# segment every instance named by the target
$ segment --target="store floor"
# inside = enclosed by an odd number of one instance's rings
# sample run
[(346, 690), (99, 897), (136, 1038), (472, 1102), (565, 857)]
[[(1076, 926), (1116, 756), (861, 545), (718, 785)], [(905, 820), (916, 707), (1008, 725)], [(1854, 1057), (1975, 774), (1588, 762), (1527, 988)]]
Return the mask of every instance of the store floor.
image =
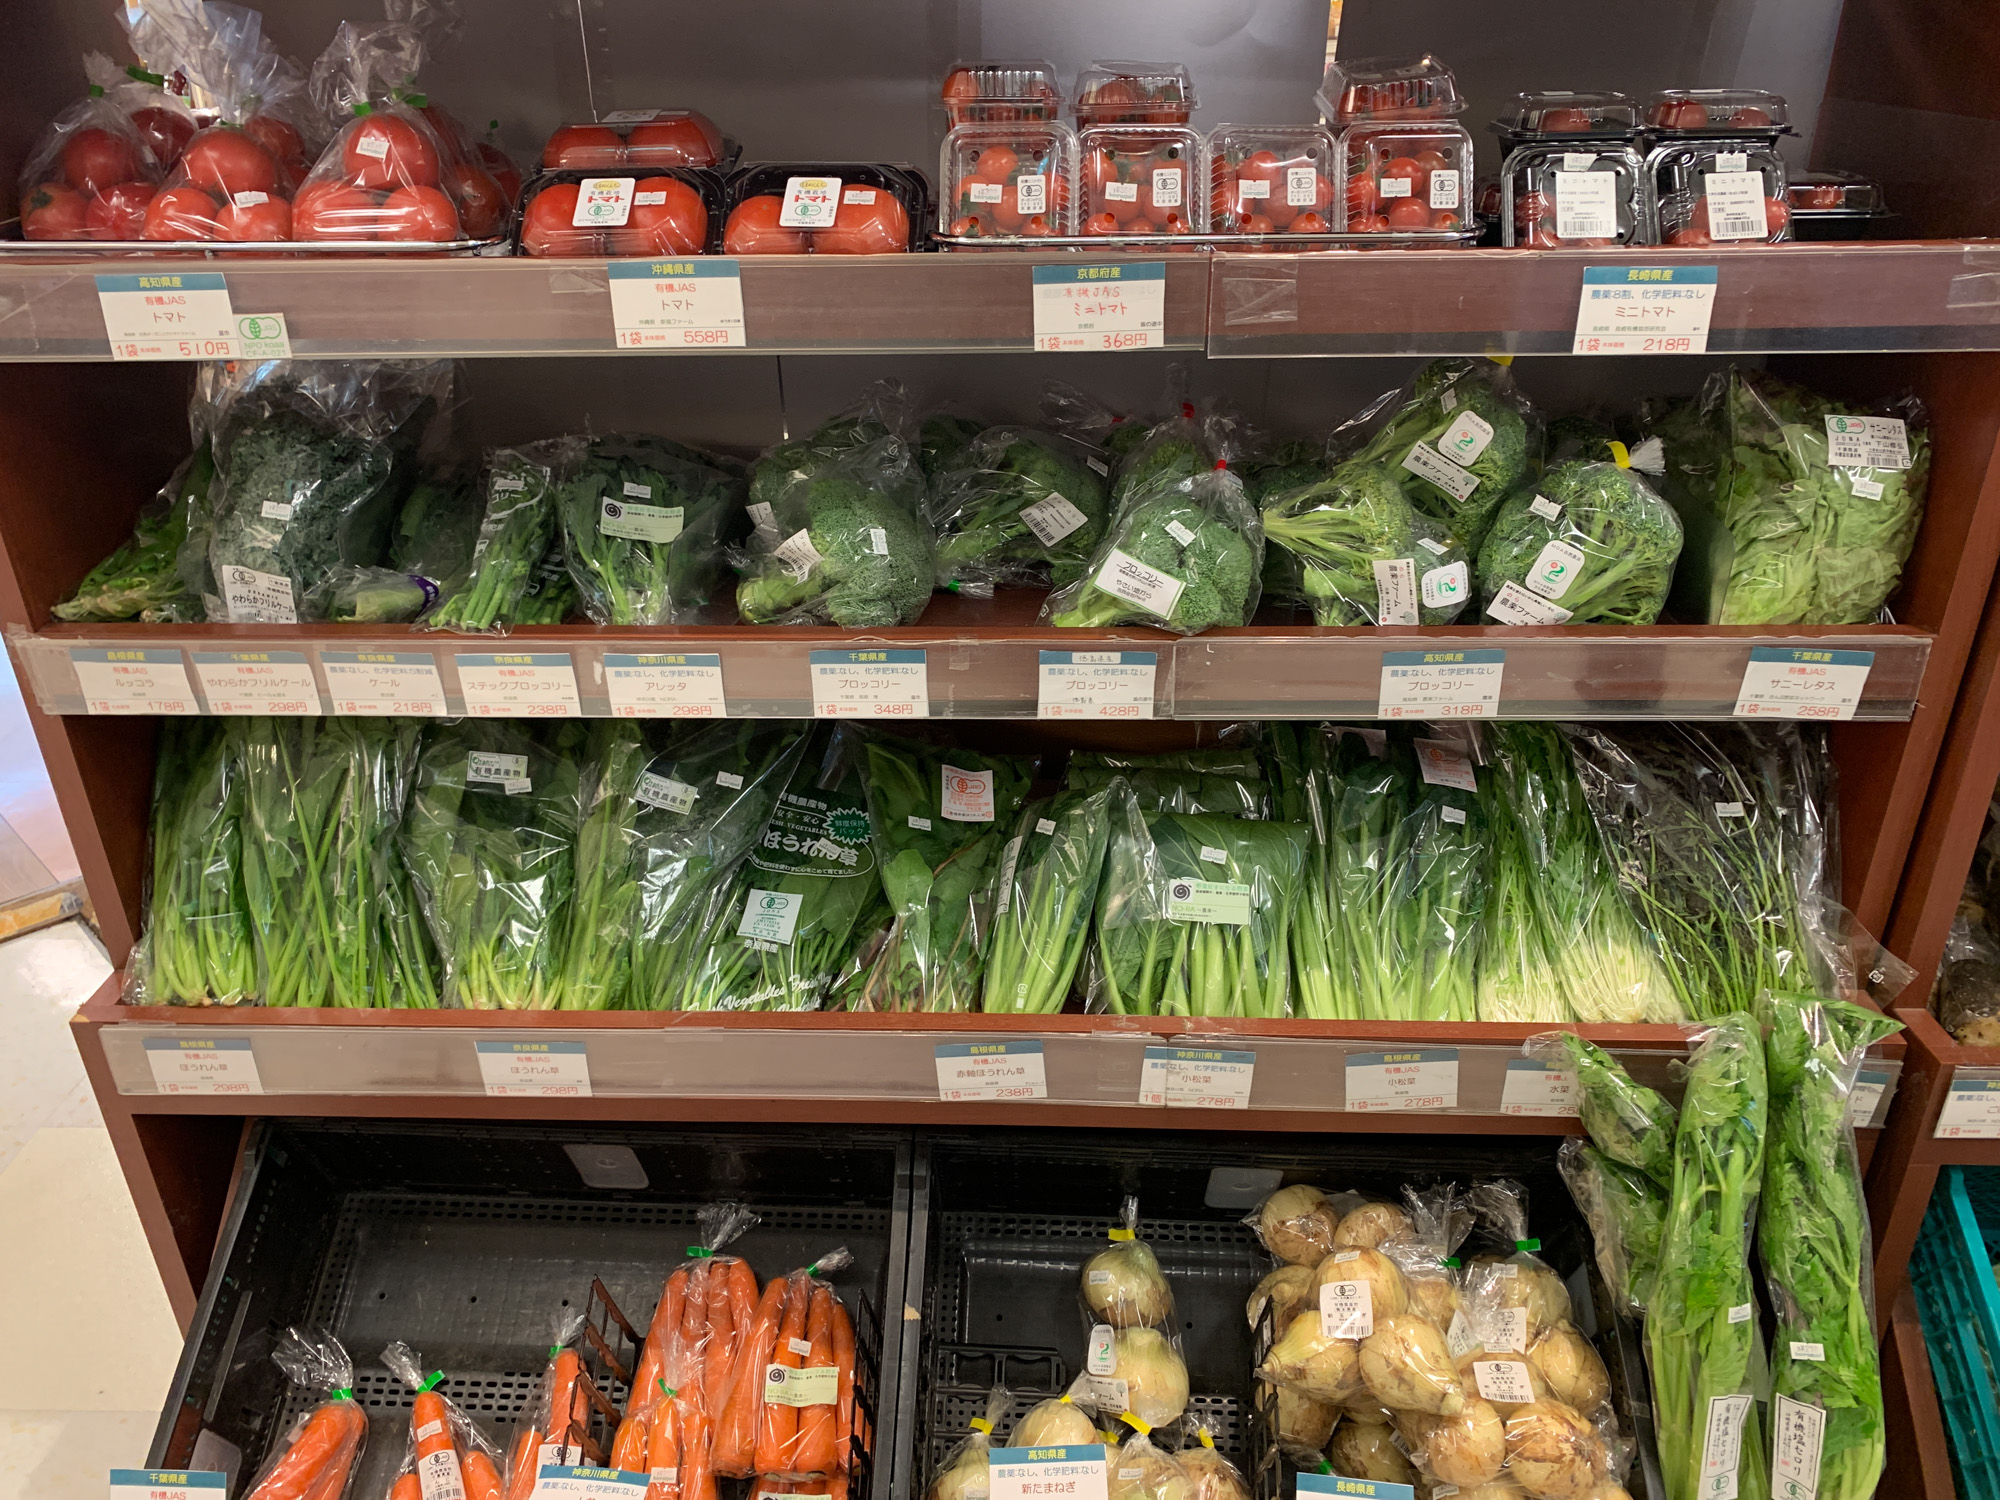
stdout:
[(0, 1298), (0, 1500), (102, 1500), (109, 1468), (142, 1466), (179, 1352), (181, 1338), (67, 1028), (68, 1017), (110, 971), (102, 949), (81, 921), (69, 921), (0, 943), (0, 1285), (12, 1289)]

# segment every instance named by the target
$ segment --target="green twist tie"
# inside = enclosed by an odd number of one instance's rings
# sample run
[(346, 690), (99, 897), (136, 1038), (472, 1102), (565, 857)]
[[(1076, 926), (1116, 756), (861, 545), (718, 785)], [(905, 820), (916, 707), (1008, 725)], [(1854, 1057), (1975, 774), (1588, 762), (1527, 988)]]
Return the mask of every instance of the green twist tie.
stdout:
[(441, 1369), (433, 1372), (418, 1388), (418, 1394), (430, 1392), (444, 1379), (445, 1372)]
[(1536, 1238), (1516, 1241), (1515, 1247), (1517, 1251), (1527, 1253), (1538, 1252), (1541, 1248), (1541, 1241)]
[(497, 131), (500, 123), (497, 118), (489, 120), (488, 131)]
[(550, 1346), (548, 1356), (551, 1360), (557, 1357), (563, 1352), (563, 1346), (560, 1344)]
[(146, 71), (137, 64), (127, 65), (126, 74), (133, 79), (157, 87), (163, 87), (165, 80), (164, 75)]
[(330, 1393), (330, 1398), (336, 1400), (353, 1400), (354, 1393), (352, 1387), (341, 1387), (333, 1389)]
[(366, 100), (355, 103), (351, 110), (355, 116), (365, 116), (373, 112), (372, 107)]
[(703, 1258), (713, 1257), (716, 1253), (714, 1249), (705, 1246), (694, 1245), (686, 1247), (685, 1253), (688, 1257)]
[(1440, 1260), (1440, 1265), (1446, 1268), (1453, 1269), (1457, 1269), (1461, 1267), (1462, 1263), (1461, 1259), (1457, 1257), (1447, 1257)]
[(1323, 1457), (1318, 1460), (1315, 1471), (1320, 1474), (1329, 1475), (1333, 1473), (1329, 1462)]
[(666, 1385), (663, 1377), (656, 1377), (656, 1381), (665, 1397), (672, 1398), (676, 1393), (675, 1388), (671, 1388)]
[(103, 97), (104, 93), (102, 86), (93, 83), (88, 86), (88, 97), (93, 98), (98, 98)]

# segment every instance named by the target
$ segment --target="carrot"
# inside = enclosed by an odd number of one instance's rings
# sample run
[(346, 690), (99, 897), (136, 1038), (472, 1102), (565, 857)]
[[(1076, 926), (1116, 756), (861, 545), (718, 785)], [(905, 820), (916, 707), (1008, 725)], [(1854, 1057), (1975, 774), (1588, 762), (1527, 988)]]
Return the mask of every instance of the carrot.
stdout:
[[(580, 1356), (573, 1349), (563, 1348), (553, 1356), (549, 1369), (549, 1406), (547, 1418), (548, 1441), (570, 1445), (570, 1429), (577, 1421), (578, 1380), (583, 1368)], [(587, 1429), (590, 1409), (586, 1403), (581, 1413), (582, 1423)]]
[(689, 1273), (683, 1266), (667, 1278), (647, 1333), (634, 1377), (626, 1415), (644, 1415), (659, 1399), (658, 1378), (665, 1373), (669, 1344), (678, 1337)]
[(691, 1269), (685, 1286), (679, 1330), (668, 1348), (663, 1374), (666, 1384), (697, 1407), (707, 1410), (708, 1400), (705, 1391), (703, 1369), (703, 1350), (709, 1334), (709, 1314), (708, 1303), (711, 1262), (701, 1259)]
[(365, 1415), (358, 1406), (350, 1402), (341, 1402), (345, 1430), (342, 1444), (322, 1474), (305, 1490), (305, 1500), (340, 1500), (347, 1488), (351, 1470), (360, 1453), (368, 1425)]
[(715, 1416), (726, 1394), (736, 1347), (745, 1330), (736, 1317), (731, 1291), (729, 1270), (711, 1261), (705, 1287), (705, 1323), (701, 1340), (689, 1350), (691, 1360), (698, 1361), (701, 1373), (698, 1384), (708, 1412)]
[[(647, 1419), (646, 1467), (652, 1476), (644, 1500), (679, 1500), (681, 1493), (682, 1446), (680, 1408), (673, 1397), (656, 1400)], [(672, 1474), (671, 1480), (662, 1476)]]
[(464, 1455), (462, 1470), (467, 1500), (502, 1500), (502, 1488), (500, 1476), (492, 1458), (484, 1450), (473, 1448)]
[(611, 1468), (624, 1472), (641, 1472), (647, 1467), (648, 1432), (648, 1413), (627, 1416), (622, 1420), (615, 1434), (610, 1456)]
[[(827, 1403), (796, 1408), (797, 1436), (793, 1450), (784, 1466), (797, 1473), (828, 1473), (838, 1466), (837, 1426), (838, 1390), (836, 1378), (835, 1397)], [(836, 1370), (832, 1307), (837, 1303), (829, 1286), (811, 1286), (806, 1336), (809, 1348), (802, 1367), (809, 1370)]]
[(717, 1490), (711, 1458), (711, 1423), (706, 1413), (684, 1405), (679, 1411), (681, 1452), (679, 1478), (680, 1482), (679, 1500), (717, 1500)]
[[(771, 1474), (797, 1468), (794, 1457), (800, 1430), (801, 1408), (765, 1400), (762, 1405), (755, 1448), (755, 1466), (760, 1473)], [(770, 1362), (792, 1369), (802, 1368), (806, 1356), (796, 1346), (804, 1344), (811, 1297), (810, 1279), (802, 1272), (794, 1272), (786, 1281), (784, 1313)]]
[(406, 1472), (397, 1478), (391, 1490), (389, 1500), (422, 1500), (421, 1484), (415, 1472)]
[(836, 1444), (840, 1468), (846, 1466), (855, 1429), (855, 1339), (852, 1321), (843, 1303), (835, 1296), (832, 1306), (832, 1344), (835, 1364), (838, 1371), (838, 1397), (836, 1405)]
[(429, 1474), (433, 1487), (447, 1494), (465, 1489), (449, 1404), (444, 1396), (435, 1390), (419, 1391), (413, 1401), (411, 1424), (416, 1466), (419, 1474)]
[(351, 1400), (336, 1400), (323, 1403), (313, 1411), (286, 1451), (247, 1500), (308, 1500), (320, 1480), (338, 1465), (344, 1449), (351, 1465), (352, 1449), (358, 1445), (358, 1433), (353, 1419), (359, 1410)]
[(505, 1500), (530, 1500), (538, 1477), (539, 1462), (538, 1457), (543, 1437), (541, 1430), (531, 1421), (519, 1429), (509, 1455)]
[(754, 1461), (765, 1368), (770, 1359), (784, 1309), (786, 1280), (775, 1276), (766, 1286), (745, 1336), (738, 1342), (734, 1364), (725, 1381), (710, 1390), (725, 1391), (713, 1425), (712, 1462), (714, 1473), (733, 1478), (749, 1478), (756, 1472)]

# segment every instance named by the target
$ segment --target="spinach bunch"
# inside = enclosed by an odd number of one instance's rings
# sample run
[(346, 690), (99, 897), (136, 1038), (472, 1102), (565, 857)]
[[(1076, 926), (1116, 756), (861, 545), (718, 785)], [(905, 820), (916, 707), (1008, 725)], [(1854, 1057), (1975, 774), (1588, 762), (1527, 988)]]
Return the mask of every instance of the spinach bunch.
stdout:
[(1130, 804), (1130, 790), (1120, 777), (1092, 790), (1068, 790), (1053, 798), (1027, 802), (1001, 857), (992, 895), (993, 937), (987, 956), (980, 1008), (988, 1012), (1051, 1014), (1063, 1009), (1083, 956), (1105, 864), (1109, 828), (1114, 816)]
[(740, 515), (745, 490), (742, 481), (700, 452), (666, 439), (636, 436), (592, 438), (560, 481), (559, 513), (568, 562), (585, 615), (598, 624), (640, 626), (693, 622), (717, 594), (726, 573), (722, 546)]

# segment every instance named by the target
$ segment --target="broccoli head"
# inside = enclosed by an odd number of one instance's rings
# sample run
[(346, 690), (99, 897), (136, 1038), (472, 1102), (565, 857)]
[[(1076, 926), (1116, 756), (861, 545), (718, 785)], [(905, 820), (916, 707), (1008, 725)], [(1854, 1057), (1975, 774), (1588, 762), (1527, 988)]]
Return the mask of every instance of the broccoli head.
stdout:
[[(1243, 497), (1241, 482), (1227, 472), (1214, 472), (1147, 494), (1122, 511), (1091, 565), (1089, 574), (1048, 599), (1043, 616), (1061, 628), (1098, 628), (1131, 623), (1161, 625), (1180, 634), (1195, 634), (1217, 626), (1248, 624), (1258, 601), (1264, 537), (1255, 512)], [(1174, 597), (1166, 615), (1134, 598), (1127, 562), (1170, 579)]]
[(1080, 576), (1109, 519), (1105, 487), (1079, 447), (1047, 433), (1003, 426), (982, 433), (938, 480), (928, 506), (928, 517), (938, 536), (939, 583), (948, 586), (965, 583), (1052, 582), (1060, 588)]
[(1608, 463), (1575, 461), (1552, 467), (1537, 483), (1520, 488), (1503, 506), (1479, 553), (1478, 580), (1490, 617), (1520, 624), (1512, 613), (1495, 613), (1493, 605), (1508, 584), (1529, 609), (1541, 612), (1530, 596), (1550, 606), (1548, 623), (1653, 624), (1664, 604), (1684, 535), (1678, 516), (1635, 471)]
[(932, 544), (927, 530), (893, 494), (867, 483), (861, 466), (843, 465), (811, 474), (788, 491), (777, 513), (787, 521), (801, 520), (772, 553), (759, 559), (755, 571), (738, 586), (738, 608), (744, 619), (755, 624), (831, 622), (849, 629), (911, 624), (923, 613), (933, 586)]
[(975, 419), (940, 412), (925, 419), (920, 428), (918, 451), (918, 464), (927, 482), (935, 482), (938, 476), (955, 463), (964, 450), (987, 425)]
[(1340, 466), (1328, 478), (1272, 496), (1264, 506), (1263, 523), (1267, 540), (1299, 556), (1303, 569), (1302, 590), (1322, 625), (1381, 624), (1375, 563), (1400, 560), (1411, 563), (1410, 585), (1415, 589), (1417, 519), (1394, 473), (1381, 463), (1353, 461)]
[(1403, 405), (1354, 457), (1387, 464), (1401, 473), (1407, 499), (1419, 512), (1442, 522), (1475, 547), (1507, 493), (1526, 476), (1536, 455), (1533, 450), (1539, 434), (1530, 424), (1531, 410), (1507, 389), (1500, 368), (1468, 360), (1437, 360), (1420, 370)]
[(1123, 458), (1118, 469), (1111, 496), (1114, 513), (1143, 492), (1196, 477), (1210, 467), (1191, 420), (1182, 418), (1157, 425)]

